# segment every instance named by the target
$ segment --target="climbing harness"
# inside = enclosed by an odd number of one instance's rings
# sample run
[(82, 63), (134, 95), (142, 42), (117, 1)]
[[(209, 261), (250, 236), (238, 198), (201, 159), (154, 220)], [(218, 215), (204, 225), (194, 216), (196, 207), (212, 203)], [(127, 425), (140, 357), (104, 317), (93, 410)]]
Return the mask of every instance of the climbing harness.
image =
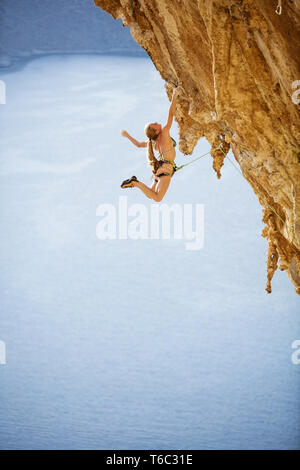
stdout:
[[(185, 164), (183, 164), (179, 166), (176, 165), (175, 162), (170, 160), (158, 157), (159, 161), (170, 164), (173, 166), (175, 172), (191, 164), (205, 156), (209, 154), (210, 152), (210, 151), (202, 155)], [(165, 151), (164, 153), (166, 153)], [(187, 155), (186, 153), (185, 155)]]
[[(210, 151), (209, 151), (204, 154), (203, 154), (192, 160), (187, 163), (177, 166), (174, 161), (173, 161), (158, 157), (159, 161), (166, 163), (168, 163), (172, 165), (174, 169), (174, 172), (178, 171), (187, 166), (193, 163), (207, 155), (210, 154)], [(221, 149), (221, 143), (216, 149)], [(165, 151), (164, 153), (166, 153)], [(186, 153), (185, 155), (187, 155)]]
[(278, 0), (278, 4), (276, 9), (275, 12), (279, 15), (283, 14), (282, 13), (282, 0)]
[(160, 162), (167, 163), (172, 165), (175, 171), (176, 171), (176, 166), (175, 162), (164, 158), (159, 158), (158, 161)]

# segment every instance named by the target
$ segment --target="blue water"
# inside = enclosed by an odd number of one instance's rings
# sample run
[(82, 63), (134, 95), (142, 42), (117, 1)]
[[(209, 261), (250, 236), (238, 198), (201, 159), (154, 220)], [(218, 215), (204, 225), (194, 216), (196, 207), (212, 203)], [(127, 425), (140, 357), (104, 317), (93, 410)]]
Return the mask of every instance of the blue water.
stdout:
[[(163, 122), (166, 118), (169, 104), (162, 82), (150, 59), (99, 56), (48, 56), (27, 63), (22, 70), (1, 76), (7, 87), (7, 104), (0, 106), (1, 128), (0, 132), (1, 316), (0, 339), (6, 343), (6, 365), (0, 365), (0, 448), (8, 449), (300, 449), (300, 366), (292, 363), (292, 342), (300, 337), (299, 297), (284, 272), (276, 272), (272, 283), (273, 294), (265, 293), (266, 271), (266, 241), (261, 236), (261, 208), (251, 188), (227, 161), (222, 170), (222, 180), (217, 180), (209, 155), (175, 175), (164, 202), (205, 204), (205, 241), (202, 251), (186, 251), (183, 240), (98, 240), (96, 208), (103, 203), (118, 204), (119, 196), (126, 194), (130, 203), (152, 204), (137, 189), (122, 191), (119, 186), (122, 180), (134, 174), (148, 184), (150, 173), (145, 163), (145, 149), (137, 149), (119, 134), (123, 128), (142, 141), (144, 124), (152, 120)], [(193, 156), (204, 153), (210, 148), (206, 141), (200, 141)], [(176, 122), (172, 129), (172, 136), (178, 141)], [(186, 157), (179, 154), (178, 162), (185, 162)]]

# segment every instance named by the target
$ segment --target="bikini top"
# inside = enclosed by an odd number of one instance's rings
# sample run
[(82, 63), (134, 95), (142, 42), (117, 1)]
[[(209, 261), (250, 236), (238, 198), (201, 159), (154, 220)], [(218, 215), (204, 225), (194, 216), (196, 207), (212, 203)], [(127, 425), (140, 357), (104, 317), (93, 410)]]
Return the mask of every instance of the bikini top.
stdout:
[[(162, 154), (163, 156), (164, 154), (169, 152), (169, 151), (173, 149), (169, 149), (158, 156), (158, 160), (160, 161), (164, 161), (166, 163), (170, 163), (175, 168), (176, 166), (174, 162), (166, 159), (162, 158)], [(173, 143), (173, 147), (176, 147), (176, 141), (171, 137)]]
[(177, 145), (175, 140), (171, 137), (173, 143), (173, 147), (177, 147), (175, 146)]

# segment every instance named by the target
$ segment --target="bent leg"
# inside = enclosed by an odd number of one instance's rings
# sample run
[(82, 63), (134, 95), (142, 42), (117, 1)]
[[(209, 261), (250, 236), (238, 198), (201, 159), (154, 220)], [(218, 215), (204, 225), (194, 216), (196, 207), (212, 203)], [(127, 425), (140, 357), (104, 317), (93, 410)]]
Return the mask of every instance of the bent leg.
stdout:
[(133, 183), (133, 187), (138, 187), (147, 197), (156, 201), (156, 202), (160, 202), (162, 200), (166, 193), (169, 186), (171, 180), (171, 176), (165, 176), (161, 178), (160, 178), (158, 182), (153, 183), (151, 188), (147, 186), (143, 183), (138, 181)]

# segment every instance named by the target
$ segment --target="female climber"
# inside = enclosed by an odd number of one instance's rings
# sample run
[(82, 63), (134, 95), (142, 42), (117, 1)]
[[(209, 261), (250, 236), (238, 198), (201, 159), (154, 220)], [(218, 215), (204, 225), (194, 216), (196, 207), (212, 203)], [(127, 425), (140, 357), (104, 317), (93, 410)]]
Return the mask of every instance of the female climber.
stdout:
[[(156, 122), (145, 125), (145, 133), (149, 140), (143, 142), (139, 142), (129, 135), (128, 131), (122, 130), (120, 134), (129, 139), (132, 143), (138, 147), (147, 147), (148, 164), (151, 166), (154, 179), (151, 189), (143, 183), (137, 180), (136, 175), (122, 182), (121, 188), (136, 187), (140, 189), (147, 197), (155, 201), (160, 202), (167, 192), (171, 179), (176, 169), (176, 165), (174, 162), (176, 154), (175, 149), (176, 143), (169, 133), (174, 117), (176, 105), (176, 100), (180, 90), (177, 86), (173, 92), (167, 123), (163, 128), (161, 124)], [(155, 150), (159, 152), (158, 160), (154, 157), (153, 145)]]

